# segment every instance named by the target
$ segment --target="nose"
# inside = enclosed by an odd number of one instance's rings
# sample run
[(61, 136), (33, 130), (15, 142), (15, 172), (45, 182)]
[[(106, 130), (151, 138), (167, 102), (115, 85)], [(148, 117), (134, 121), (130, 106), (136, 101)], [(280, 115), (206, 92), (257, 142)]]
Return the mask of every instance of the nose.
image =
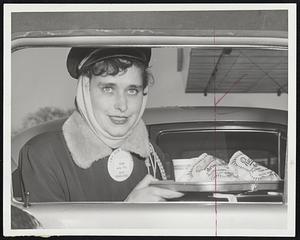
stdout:
[(124, 112), (126, 111), (128, 107), (127, 104), (127, 100), (126, 96), (122, 93), (120, 93), (116, 95), (115, 103), (114, 105), (115, 109), (119, 110), (120, 112)]

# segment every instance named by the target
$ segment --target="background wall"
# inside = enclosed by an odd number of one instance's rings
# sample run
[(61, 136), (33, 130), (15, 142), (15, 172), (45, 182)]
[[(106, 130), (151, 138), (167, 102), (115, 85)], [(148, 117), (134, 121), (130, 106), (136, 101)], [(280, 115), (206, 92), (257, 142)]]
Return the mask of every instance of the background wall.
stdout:
[[(76, 80), (72, 79), (68, 74), (65, 63), (69, 48), (34, 48), (20, 50), (12, 54), (12, 88), (11, 111), (12, 131), (22, 128), (22, 122), (29, 113), (35, 112), (41, 108), (46, 106), (57, 107), (61, 109), (66, 110), (73, 108), (74, 99), (76, 88)], [(202, 94), (185, 94), (185, 89), (188, 61), (188, 49), (185, 50), (183, 72), (177, 72), (177, 48), (157, 48), (153, 50), (153, 56), (151, 62), (152, 70), (155, 80), (155, 82), (151, 89), (148, 100), (148, 107), (175, 106), (213, 106), (214, 102), (214, 98), (219, 99), (224, 94), (208, 94), (206, 97)], [(287, 94), (283, 94), (279, 97), (275, 94), (228, 94), (217, 106), (238, 106), (270, 108), (287, 110), (288, 106), (287, 101)]]

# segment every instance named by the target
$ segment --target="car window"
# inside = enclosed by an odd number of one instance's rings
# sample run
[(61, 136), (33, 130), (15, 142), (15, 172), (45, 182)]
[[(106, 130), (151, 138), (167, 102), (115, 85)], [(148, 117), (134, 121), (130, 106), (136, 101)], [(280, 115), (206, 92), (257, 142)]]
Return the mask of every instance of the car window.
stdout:
[(282, 136), (280, 136), (281, 131), (275, 131), (269, 130), (269, 132), (264, 129), (257, 130), (244, 128), (245, 129), (232, 129), (228, 128), (227, 130), (203, 129), (200, 128), (192, 130), (169, 130), (160, 132), (157, 136), (157, 142), (164, 152), (165, 152), (169, 155), (171, 159), (181, 159), (198, 157), (204, 152), (222, 159), (228, 163), (232, 155), (239, 150), (243, 152), (256, 162), (278, 173), (283, 179), (284, 177), (283, 173), (286, 147), (286, 142)]
[[(233, 126), (241, 123), (238, 118), (234, 117), (227, 124), (228, 129), (216, 130), (213, 125), (218, 122), (218, 115), (213, 108), (216, 103), (219, 110), (224, 106), (237, 107), (253, 106), (260, 108), (267, 106), (283, 110), (287, 110), (287, 50), (282, 48), (274, 49), (262, 48), (218, 47), (155, 47), (150, 65), (150, 70), (153, 77), (151, 84), (146, 112), (143, 117), (147, 124), (151, 137), (168, 158), (167, 167), (170, 169), (172, 159), (197, 157), (203, 153), (211, 154), (228, 162), (231, 156), (237, 151), (242, 151), (258, 163), (276, 172), (284, 179), (286, 141), (284, 137), (287, 131), (286, 122), (275, 115), (273, 120), (279, 124), (273, 127), (269, 120), (261, 129), (257, 119), (248, 130), (246, 126), (233, 130)], [(76, 81), (69, 76), (65, 66), (66, 57), (70, 48), (30, 48), (17, 51), (12, 54), (12, 135), (16, 136), (13, 140), (12, 164), (14, 192), (15, 196), (20, 199), (21, 190), (18, 178), (19, 173), (15, 171), (18, 165), (18, 152), (24, 143), (37, 134), (51, 130), (59, 130), (63, 121), (55, 122), (60, 119), (66, 119), (74, 110), (74, 97), (76, 90)], [(179, 106), (190, 109), (189, 113), (183, 114), (174, 114), (170, 108)], [(192, 122), (202, 123), (207, 116), (211, 117), (206, 129), (198, 125), (191, 130)], [(253, 113), (246, 113), (240, 110), (241, 121), (250, 120)], [(197, 113), (193, 107), (213, 107), (206, 113)], [(162, 114), (148, 113), (152, 109), (165, 109), (166, 119)], [(258, 120), (263, 122), (267, 120), (263, 117)], [(262, 103), (262, 99), (269, 100)], [(175, 125), (180, 124), (181, 128)], [(258, 132), (255, 127), (259, 128)]]

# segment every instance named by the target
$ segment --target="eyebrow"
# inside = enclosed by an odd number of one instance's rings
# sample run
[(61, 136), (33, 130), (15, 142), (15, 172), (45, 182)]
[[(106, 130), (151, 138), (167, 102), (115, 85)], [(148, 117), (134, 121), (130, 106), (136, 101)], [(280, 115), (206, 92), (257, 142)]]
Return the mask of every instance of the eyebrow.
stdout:
[(140, 85), (136, 85), (132, 84), (134, 85), (130, 85), (127, 87), (132, 88), (142, 88), (144, 86)]
[(113, 87), (117, 85), (113, 83), (104, 83), (100, 82), (96, 85), (100, 86)]

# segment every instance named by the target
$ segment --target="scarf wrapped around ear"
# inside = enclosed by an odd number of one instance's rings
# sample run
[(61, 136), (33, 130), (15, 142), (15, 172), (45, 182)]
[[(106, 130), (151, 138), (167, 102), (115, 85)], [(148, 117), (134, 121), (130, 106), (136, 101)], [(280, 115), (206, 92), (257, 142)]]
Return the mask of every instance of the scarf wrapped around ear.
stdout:
[[(126, 151), (132, 152), (137, 154), (146, 159), (150, 155), (148, 133), (145, 124), (141, 118), (145, 109), (147, 100), (147, 95), (146, 93), (143, 97), (141, 108), (137, 119), (129, 131), (123, 136), (119, 137), (111, 136), (96, 120), (92, 106), (90, 94), (90, 79), (86, 76), (82, 75), (78, 80), (76, 99), (76, 110), (66, 121), (63, 126), (63, 134), (74, 161), (79, 167), (86, 168), (90, 167), (92, 163), (98, 160), (110, 155), (113, 149), (120, 148)], [(147, 93), (149, 87), (146, 87), (143, 91)]]

